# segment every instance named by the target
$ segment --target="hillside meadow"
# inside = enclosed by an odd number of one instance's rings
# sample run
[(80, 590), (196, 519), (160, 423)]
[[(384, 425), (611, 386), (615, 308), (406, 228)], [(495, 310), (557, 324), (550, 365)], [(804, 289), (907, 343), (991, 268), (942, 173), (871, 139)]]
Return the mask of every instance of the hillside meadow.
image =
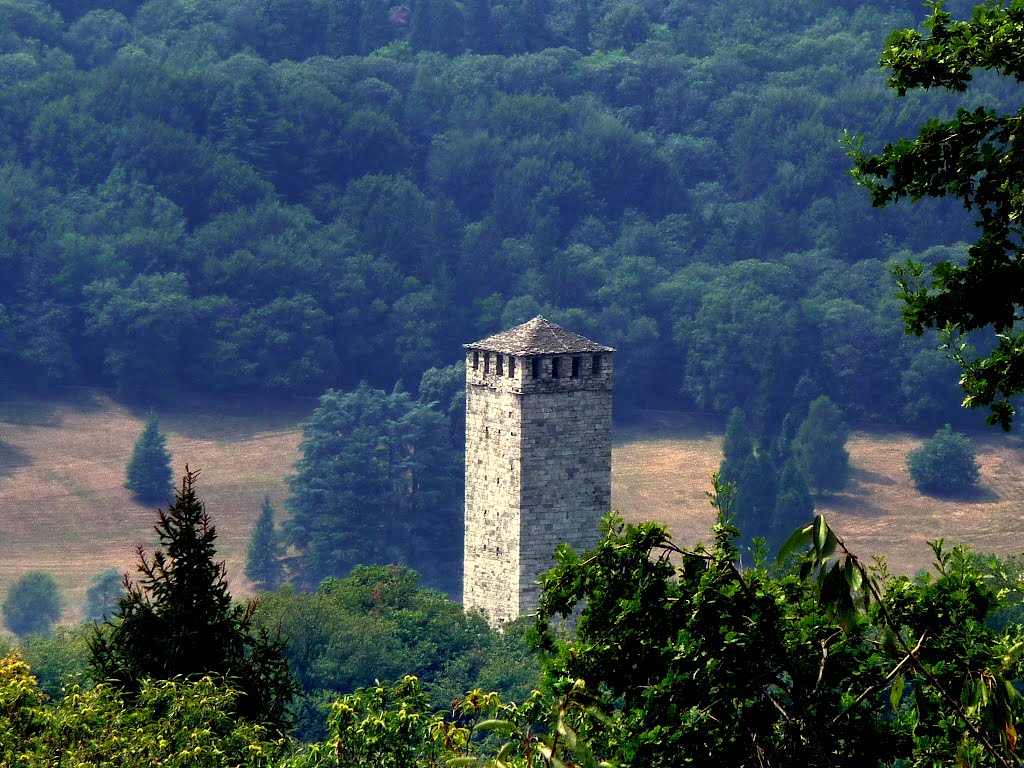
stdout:
[[(91, 577), (108, 567), (133, 570), (136, 545), (153, 545), (154, 509), (136, 503), (122, 486), (125, 465), (147, 412), (127, 407), (100, 390), (74, 389), (50, 399), (19, 398), (0, 402), (0, 596), (14, 579), (32, 568), (51, 571), (59, 578), (66, 600), (65, 621), (76, 621)], [(942, 537), (999, 553), (1024, 552), (1024, 449), (1018, 439), (987, 431), (974, 435), (982, 468), (982, 488), (970, 498), (937, 500), (915, 492), (905, 466), (905, 454), (920, 444), (921, 437), (902, 432), (856, 432), (848, 442), (855, 469), (852, 483), (845, 493), (817, 500), (849, 545), (862, 556), (886, 554), (893, 570), (912, 572), (930, 565), (929, 539)], [(297, 457), (301, 421), (310, 414), (315, 402), (212, 401), (206, 398), (161, 411), (160, 418), (178, 472), (187, 464), (201, 469), (200, 490), (219, 532), (219, 545), (236, 595), (247, 595), (251, 588), (242, 575), (249, 532), (265, 492), (281, 511), (286, 493), (285, 479)], [(718, 421), (669, 412), (646, 412), (617, 428), (613, 457), (613, 504), (628, 521), (653, 519), (666, 523), (679, 543), (688, 545), (707, 538), (714, 518), (705, 496), (721, 456), (721, 425)]]

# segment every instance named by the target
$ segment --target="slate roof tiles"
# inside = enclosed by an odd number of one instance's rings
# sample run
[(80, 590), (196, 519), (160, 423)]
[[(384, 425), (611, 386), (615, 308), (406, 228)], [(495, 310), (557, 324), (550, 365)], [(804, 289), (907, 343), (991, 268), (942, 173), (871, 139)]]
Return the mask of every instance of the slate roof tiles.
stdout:
[(528, 322), (476, 342), (464, 345), (468, 349), (477, 349), (518, 356), (581, 353), (615, 352), (613, 348), (599, 344), (572, 332), (538, 315)]

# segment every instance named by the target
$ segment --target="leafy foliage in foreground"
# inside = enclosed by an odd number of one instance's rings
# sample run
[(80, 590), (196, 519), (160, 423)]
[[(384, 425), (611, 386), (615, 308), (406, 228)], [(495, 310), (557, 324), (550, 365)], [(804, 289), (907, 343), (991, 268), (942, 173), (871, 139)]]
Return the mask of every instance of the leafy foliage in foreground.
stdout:
[[(587, 554), (560, 549), (557, 566), (546, 576), (535, 641), (546, 651), (543, 685), (516, 704), (476, 689), (440, 707), (416, 677), (402, 677), (343, 695), (330, 707), (326, 738), (284, 756), (285, 743), (236, 715), (239, 705), (230, 678), (143, 683), (132, 700), (103, 683), (88, 692), (72, 686), (61, 701), (47, 705), (24, 664), (11, 657), (0, 663), (0, 762), (18, 750), (26, 767), (43, 766), (57, 738), (65, 739), (71, 755), (98, 761), (103, 754), (130, 768), (145, 758), (171, 765), (301, 768), (432, 768), (466, 766), (494, 768), (652, 768), (707, 764), (708, 754), (728, 766), (796, 765), (827, 766), (955, 765), (976, 768), (1016, 766), (1017, 731), (1024, 723), (1024, 703), (1017, 689), (1023, 672), (1024, 630), (1019, 624), (989, 621), (1001, 606), (1011, 576), (960, 549), (934, 543), (935, 575), (893, 578), (880, 563), (866, 568), (820, 516), (796, 531), (781, 548), (776, 566), (737, 568), (736, 530), (722, 513), (710, 547), (677, 548), (658, 524), (627, 525), (609, 516), (601, 543)], [(382, 569), (368, 569), (369, 583), (382, 600), (401, 583), (381, 580)], [(583, 600), (575, 634), (566, 634), (555, 617), (572, 614)], [(331, 587), (353, 601), (367, 598), (354, 581)], [(144, 758), (128, 752), (126, 744), (138, 742)], [(403, 631), (423, 632), (400, 620)], [(727, 511), (727, 497), (714, 500)]]
[(0, 657), (0, 765), (22, 768), (85, 768), (98, 765), (116, 765), (122, 768), (151, 768), (156, 765), (172, 768), (266, 768), (275, 764), (288, 748), (288, 742), (266, 728), (237, 717), (239, 692), (207, 676), (192, 682), (172, 681), (144, 681), (131, 699), (104, 682), (87, 690), (73, 685), (56, 704), (48, 706), (28, 666), (16, 656)]
[[(1024, 391), (1024, 332), (1020, 325), (1024, 283), (1019, 266), (1024, 250), (1021, 216), (1024, 212), (1024, 139), (1024, 107), (1004, 114), (992, 104), (972, 108), (966, 99), (951, 119), (930, 118), (921, 126), (916, 139), (902, 139), (886, 145), (879, 155), (864, 154), (858, 144), (853, 147), (854, 175), (870, 192), (873, 205), (884, 206), (904, 198), (955, 197), (974, 215), (979, 237), (968, 249), (966, 260), (942, 260), (930, 265), (915, 260), (897, 268), (906, 329), (920, 335), (926, 327), (940, 330), (963, 367), (961, 382), (967, 406), (991, 408), (989, 421), (1009, 429), (1016, 411), (1008, 398)], [(974, 7), (970, 20), (955, 20), (942, 3), (934, 3), (923, 34), (915, 29), (898, 29), (891, 34), (882, 55), (882, 65), (892, 71), (888, 84), (902, 96), (913, 90), (940, 88), (963, 94), (977, 73), (994, 72), (1019, 84), (1024, 82), (1024, 59), (1021, 54), (1024, 31), (1024, 2), (1020, 0), (988, 0)], [(966, 334), (986, 329), (995, 333), (979, 353), (967, 346)]]

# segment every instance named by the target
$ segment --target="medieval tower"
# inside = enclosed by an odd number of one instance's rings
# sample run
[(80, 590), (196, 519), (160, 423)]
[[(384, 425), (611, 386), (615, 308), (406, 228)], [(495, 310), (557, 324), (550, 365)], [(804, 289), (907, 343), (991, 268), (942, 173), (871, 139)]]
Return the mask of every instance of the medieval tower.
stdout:
[(554, 547), (564, 541), (580, 552), (596, 545), (598, 520), (610, 509), (613, 349), (591, 341), (538, 316), (523, 325), (467, 345), (465, 509), (464, 606), (485, 610), (494, 625), (536, 610), (539, 596), (538, 578), (553, 565)]

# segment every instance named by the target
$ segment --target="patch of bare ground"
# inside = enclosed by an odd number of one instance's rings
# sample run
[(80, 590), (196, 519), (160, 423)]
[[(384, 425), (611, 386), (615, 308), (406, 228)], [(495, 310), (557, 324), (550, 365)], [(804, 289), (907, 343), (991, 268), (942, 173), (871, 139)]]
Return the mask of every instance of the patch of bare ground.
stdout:
[[(894, 572), (913, 573), (930, 567), (933, 558), (926, 542), (943, 537), (948, 543), (966, 543), (981, 551), (1006, 554), (1024, 551), (1024, 449), (1019, 440), (993, 431), (972, 433), (982, 473), (981, 485), (974, 493), (954, 498), (938, 498), (918, 493), (906, 468), (906, 454), (921, 445), (922, 437), (900, 432), (857, 431), (848, 441), (854, 472), (849, 486), (843, 493), (816, 498), (817, 510), (824, 512), (851, 549), (868, 561), (872, 555), (884, 555)], [(709, 539), (715, 516), (706, 499), (711, 473), (717, 470), (721, 460), (721, 429), (685, 415), (655, 413), (624, 429), (613, 450), (613, 505), (627, 521), (655, 520), (667, 525), (677, 543), (688, 546)]]
[[(123, 486), (126, 463), (145, 419), (145, 411), (130, 409), (99, 390), (76, 390), (48, 400), (23, 399), (0, 404), (0, 595), (5, 595), (10, 583), (26, 571), (38, 569), (52, 572), (62, 586), (66, 606), (63, 621), (77, 620), (92, 576), (110, 567), (134, 573), (136, 545), (153, 548), (155, 509), (137, 503)], [(195, 401), (160, 410), (160, 416), (177, 476), (187, 464), (202, 471), (198, 489), (218, 530), (218, 553), (226, 562), (233, 593), (242, 597), (251, 590), (243, 575), (249, 533), (265, 492), (280, 509), (286, 492), (284, 480), (298, 457), (299, 422), (310, 414), (314, 403), (230, 402)]]

